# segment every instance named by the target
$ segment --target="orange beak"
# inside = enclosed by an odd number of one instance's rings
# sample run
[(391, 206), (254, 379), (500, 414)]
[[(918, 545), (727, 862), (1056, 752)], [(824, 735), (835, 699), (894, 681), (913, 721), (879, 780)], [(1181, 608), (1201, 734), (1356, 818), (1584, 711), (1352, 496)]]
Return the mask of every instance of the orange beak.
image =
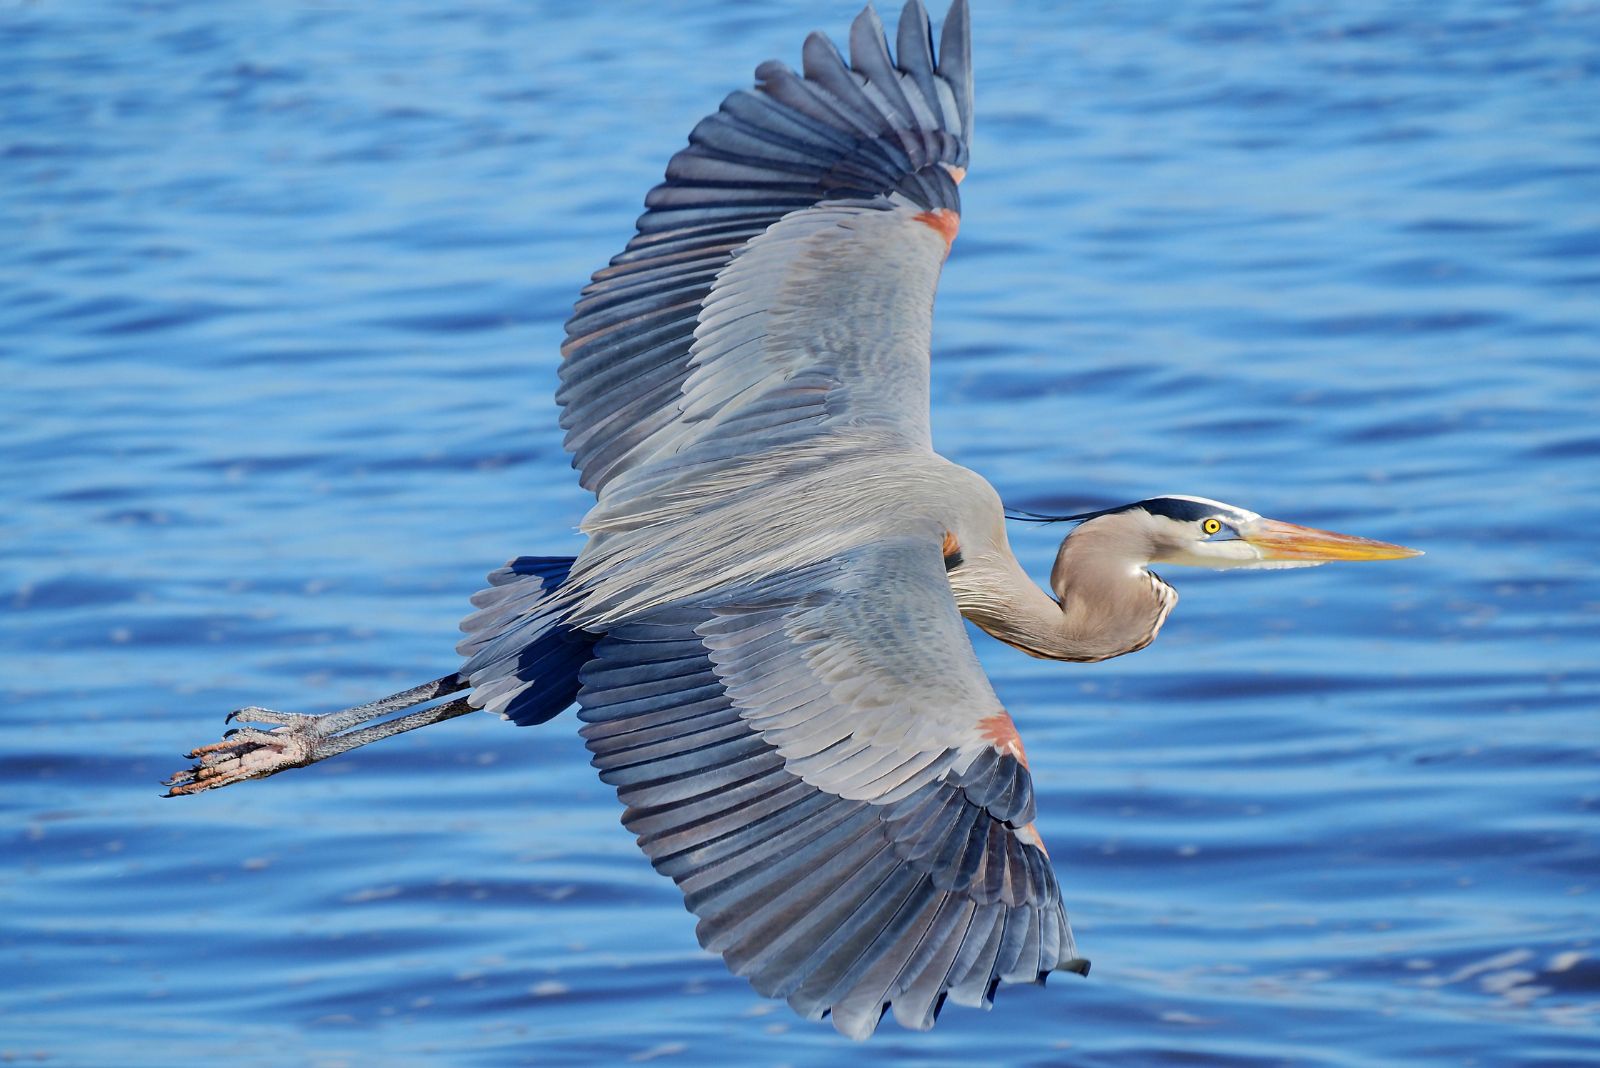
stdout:
[(1240, 532), (1241, 538), (1259, 550), (1264, 560), (1315, 562), (1399, 559), (1423, 555), (1422, 551), (1390, 543), (1267, 519), (1261, 519)]

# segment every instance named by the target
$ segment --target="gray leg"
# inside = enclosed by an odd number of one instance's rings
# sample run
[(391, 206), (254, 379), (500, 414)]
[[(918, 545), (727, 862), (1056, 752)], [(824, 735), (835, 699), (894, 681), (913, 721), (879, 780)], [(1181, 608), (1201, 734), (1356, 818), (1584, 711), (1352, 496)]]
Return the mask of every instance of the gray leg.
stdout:
[(356, 730), (349, 729), (388, 714), (467, 689), (467, 681), (456, 673), (375, 701), (324, 715), (286, 713), (252, 706), (231, 712), (226, 719), (278, 725), (269, 730), (246, 726), (227, 731), (222, 741), (197, 748), (186, 754), (199, 763), (172, 776), (165, 784), (170, 788), (166, 796), (181, 796), (257, 778), (314, 763), (389, 736), (457, 717), (475, 710), (465, 697)]

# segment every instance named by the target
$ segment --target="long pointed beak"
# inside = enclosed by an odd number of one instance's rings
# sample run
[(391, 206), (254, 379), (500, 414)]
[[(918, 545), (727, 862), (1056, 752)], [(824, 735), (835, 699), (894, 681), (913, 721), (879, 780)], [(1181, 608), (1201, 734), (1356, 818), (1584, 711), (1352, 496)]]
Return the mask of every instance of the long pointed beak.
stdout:
[(1239, 533), (1241, 538), (1259, 550), (1264, 560), (1319, 562), (1354, 560), (1380, 560), (1399, 559), (1423, 555), (1422, 551), (1390, 543), (1267, 519), (1260, 519)]

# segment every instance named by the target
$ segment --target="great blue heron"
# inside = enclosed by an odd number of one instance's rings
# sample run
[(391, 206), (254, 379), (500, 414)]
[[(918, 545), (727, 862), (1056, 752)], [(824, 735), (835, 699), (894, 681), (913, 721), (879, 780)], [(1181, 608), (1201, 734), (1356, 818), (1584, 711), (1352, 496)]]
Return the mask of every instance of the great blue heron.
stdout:
[(193, 793), (306, 765), (380, 738), (485, 708), (522, 725), (544, 722), (576, 701), (594, 764), (627, 806), (622, 818), (654, 865), (682, 888), (702, 942), (757, 988), (856, 1038), (870, 1034), (888, 1008), (906, 1027), (929, 1028), (944, 1000), (988, 1006), (999, 982), (1041, 982), (1054, 970), (1084, 972), (1034, 817), (1034, 795), (1020, 737), (981, 669), (961, 619), (1037, 658), (1095, 662), (1145, 647), (1178, 600), (1151, 564), (1260, 569), (1415, 555), (1400, 546), (1279, 523), (1200, 496), (1165, 496), (1078, 516), (1021, 518), (1073, 520), (1045, 592), (1026, 577), (1008, 545), (1001, 499), (982, 477), (935, 454), (929, 432), (929, 346), (934, 288), (959, 223), (957, 187), (968, 163), (972, 102), (967, 5), (954, 0), (935, 56), (927, 13), (911, 0), (898, 25), (896, 61), (870, 7), (851, 26), (849, 64), (821, 34), (805, 40), (802, 75), (771, 61), (758, 68), (756, 89), (731, 94), (671, 161), (626, 249), (592, 277), (568, 323), (558, 400), (579, 480), (597, 496), (578, 558), (518, 558), (493, 573), (466, 621), (460, 671), (366, 705), (316, 717), (246, 707), (230, 716), (255, 723), (191, 753), (200, 763), (169, 781), (173, 795)]

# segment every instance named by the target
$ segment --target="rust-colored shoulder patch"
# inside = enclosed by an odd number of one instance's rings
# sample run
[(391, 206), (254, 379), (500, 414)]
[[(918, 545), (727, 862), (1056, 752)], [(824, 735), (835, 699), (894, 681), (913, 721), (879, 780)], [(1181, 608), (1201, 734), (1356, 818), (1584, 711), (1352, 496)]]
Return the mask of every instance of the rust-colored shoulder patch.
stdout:
[(945, 240), (947, 252), (958, 234), (960, 223), (959, 213), (947, 208), (939, 208), (917, 214), (913, 218), (939, 233)]
[(961, 547), (959, 541), (953, 532), (946, 531), (943, 541), (942, 550), (948, 566), (951, 558), (955, 557), (959, 558), (961, 554)]
[(1021, 738), (1009, 713), (1002, 711), (997, 714), (980, 719), (977, 725), (981, 736), (998, 750), (1013, 756), (1026, 767), (1027, 761)]

